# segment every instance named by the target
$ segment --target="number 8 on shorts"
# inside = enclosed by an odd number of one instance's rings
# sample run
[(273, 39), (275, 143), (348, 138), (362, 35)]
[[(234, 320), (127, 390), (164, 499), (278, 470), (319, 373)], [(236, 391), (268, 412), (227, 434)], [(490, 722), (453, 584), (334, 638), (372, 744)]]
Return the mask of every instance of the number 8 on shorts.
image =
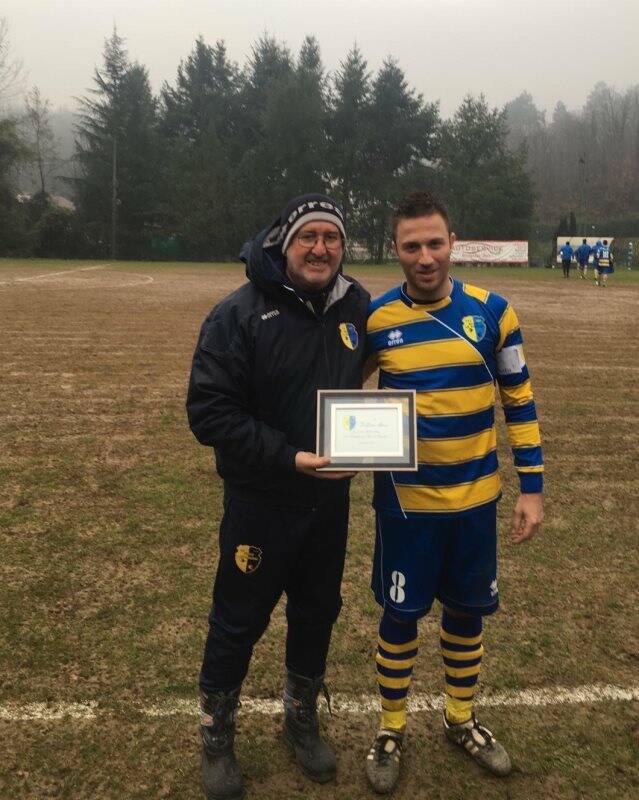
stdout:
[(404, 574), (398, 571), (392, 571), (391, 577), (392, 585), (390, 589), (390, 597), (393, 602), (400, 604), (404, 602), (405, 598), (405, 593), (403, 588), (406, 584), (406, 580)]

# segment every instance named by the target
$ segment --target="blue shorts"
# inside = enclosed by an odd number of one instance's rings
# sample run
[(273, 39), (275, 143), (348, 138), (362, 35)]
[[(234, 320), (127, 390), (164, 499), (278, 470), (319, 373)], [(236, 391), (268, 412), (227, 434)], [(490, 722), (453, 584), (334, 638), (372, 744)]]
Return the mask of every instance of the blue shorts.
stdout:
[(417, 619), (427, 614), (435, 598), (447, 607), (476, 616), (490, 615), (497, 610), (499, 603), (497, 584), (497, 538), (496, 503), (491, 504), (475, 512), (461, 517), (407, 519), (376, 513), (376, 539), (371, 587), (379, 604), (395, 616), (407, 619)]

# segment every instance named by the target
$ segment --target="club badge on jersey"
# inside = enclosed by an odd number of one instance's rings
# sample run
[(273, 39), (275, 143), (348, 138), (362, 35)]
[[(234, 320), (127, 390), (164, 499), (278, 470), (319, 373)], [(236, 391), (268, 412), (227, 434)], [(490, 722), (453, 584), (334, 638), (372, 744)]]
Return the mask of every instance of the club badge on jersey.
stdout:
[(484, 338), (486, 334), (486, 323), (483, 317), (470, 315), (463, 317), (462, 322), (464, 333), (471, 341), (478, 342)]
[(359, 337), (356, 327), (351, 323), (340, 323), (339, 328), (340, 333), (343, 344), (350, 350), (354, 350), (358, 347)]

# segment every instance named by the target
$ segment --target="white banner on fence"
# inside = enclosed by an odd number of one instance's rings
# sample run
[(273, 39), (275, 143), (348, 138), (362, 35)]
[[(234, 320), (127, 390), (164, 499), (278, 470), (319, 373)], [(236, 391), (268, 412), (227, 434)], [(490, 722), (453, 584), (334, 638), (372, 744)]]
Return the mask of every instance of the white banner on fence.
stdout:
[(457, 240), (454, 245), (451, 256), (451, 262), (456, 263), (464, 262), (471, 263), (528, 263), (528, 241), (501, 241)]

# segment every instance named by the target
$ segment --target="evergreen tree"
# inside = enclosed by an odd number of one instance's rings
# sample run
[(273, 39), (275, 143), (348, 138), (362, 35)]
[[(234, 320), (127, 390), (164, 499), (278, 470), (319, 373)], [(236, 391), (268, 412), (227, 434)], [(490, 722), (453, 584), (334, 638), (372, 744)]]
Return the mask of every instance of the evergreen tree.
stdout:
[[(95, 252), (113, 252), (118, 256), (141, 257), (147, 254), (154, 218), (158, 160), (156, 104), (151, 92), (147, 71), (142, 65), (130, 63), (121, 37), (115, 31), (105, 44), (103, 71), (96, 69), (94, 76), (95, 86), (81, 102), (80, 122), (77, 127), (76, 157), (81, 169), (80, 177), (76, 179), (77, 206)], [(112, 239), (112, 227), (115, 207), (116, 241)]]
[(243, 84), (240, 96), (242, 115), (237, 139), (242, 149), (236, 172), (237, 211), (243, 233), (254, 232), (275, 216), (290, 197), (290, 177), (287, 171), (290, 167), (286, 151), (290, 131), (295, 129), (295, 123), (288, 122), (289, 114), (294, 115), (295, 109), (289, 107), (296, 70), (289, 49), (269, 36), (263, 36), (255, 44), (243, 74)]
[(236, 201), (233, 165), (238, 157), (237, 129), (240, 116), (239, 99), (240, 78), (238, 68), (228, 60), (225, 44), (219, 40), (213, 48), (199, 38), (189, 56), (179, 65), (175, 88), (165, 84), (161, 94), (161, 128), (163, 138), (162, 223), (165, 236), (177, 236), (180, 243), (180, 253), (188, 258), (209, 259), (216, 257), (228, 257), (237, 251), (238, 241), (234, 226)]
[(295, 69), (269, 88), (262, 118), (263, 126), (263, 138), (257, 152), (259, 157), (268, 168), (278, 208), (290, 198), (309, 191), (325, 191), (326, 152), (327, 94), (326, 79), (317, 42), (313, 37), (307, 37), (303, 43)]
[(356, 234), (365, 241), (375, 260), (383, 261), (389, 241), (389, 219), (393, 203), (399, 195), (405, 193), (407, 186), (421, 178), (423, 164), (434, 155), (434, 140), (439, 118), (437, 104), (424, 104), (422, 97), (409, 88), (403, 72), (394, 59), (388, 57), (373, 82), (366, 129), (365, 158), (369, 166), (362, 178), (357, 195)]
[(327, 163), (333, 186), (333, 192), (343, 208), (347, 221), (351, 220), (357, 189), (363, 180), (368, 168), (368, 162), (366, 156), (367, 129), (370, 119), (371, 88), (370, 75), (367, 70), (367, 63), (355, 44), (341, 64), (334, 78), (334, 89), (330, 96), (330, 110), (327, 124), (329, 141), (328, 159)]
[(506, 145), (507, 130), (505, 112), (489, 108), (483, 94), (478, 98), (469, 95), (465, 98), (452, 119), (443, 125), (440, 154), (440, 178), (444, 194), (451, 207), (456, 234), (465, 238), (526, 238), (533, 209), (533, 195), (530, 180), (525, 171), (525, 150), (509, 151)]
[(239, 89), (239, 73), (236, 65), (229, 61), (224, 42), (219, 40), (214, 47), (207, 45), (200, 36), (196, 41), (192, 52), (178, 67), (175, 88), (165, 83), (161, 93), (161, 131), (170, 138), (182, 138), (194, 143), (213, 130), (220, 140), (232, 139), (236, 132), (238, 112), (237, 107), (237, 96)]

